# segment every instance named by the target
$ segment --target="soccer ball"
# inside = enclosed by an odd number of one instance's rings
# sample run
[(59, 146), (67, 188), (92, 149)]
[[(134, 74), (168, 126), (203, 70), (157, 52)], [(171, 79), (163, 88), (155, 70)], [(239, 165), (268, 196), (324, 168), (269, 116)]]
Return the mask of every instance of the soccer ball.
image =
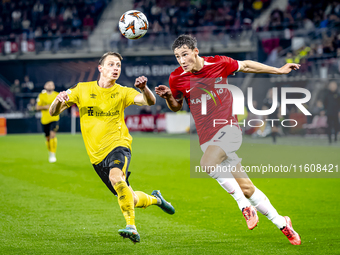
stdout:
[(131, 39), (138, 39), (142, 37), (146, 34), (149, 25), (146, 17), (142, 12), (135, 10), (131, 10), (126, 12), (121, 16), (121, 17), (119, 21), (119, 27), (120, 31), (126, 38)]

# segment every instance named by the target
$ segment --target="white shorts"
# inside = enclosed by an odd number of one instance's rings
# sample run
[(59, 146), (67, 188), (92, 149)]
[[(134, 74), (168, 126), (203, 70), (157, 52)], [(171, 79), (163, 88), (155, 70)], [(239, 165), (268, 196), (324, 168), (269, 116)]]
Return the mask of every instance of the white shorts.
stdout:
[(235, 152), (239, 149), (242, 143), (242, 131), (237, 126), (233, 126), (227, 125), (223, 127), (222, 127), (214, 136), (211, 140), (201, 145), (201, 148), (204, 153), (210, 144), (211, 145), (218, 146), (225, 152), (228, 157), (227, 161), (233, 166), (236, 166), (241, 160), (236, 154)]

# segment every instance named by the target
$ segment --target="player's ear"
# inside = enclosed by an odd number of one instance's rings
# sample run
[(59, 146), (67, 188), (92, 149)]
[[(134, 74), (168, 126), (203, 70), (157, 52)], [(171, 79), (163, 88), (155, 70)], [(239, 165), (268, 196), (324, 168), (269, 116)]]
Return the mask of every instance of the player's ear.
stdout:
[(103, 67), (100, 65), (98, 65), (98, 69), (101, 74)]
[(199, 52), (198, 48), (195, 48), (194, 50), (195, 56), (198, 56)]

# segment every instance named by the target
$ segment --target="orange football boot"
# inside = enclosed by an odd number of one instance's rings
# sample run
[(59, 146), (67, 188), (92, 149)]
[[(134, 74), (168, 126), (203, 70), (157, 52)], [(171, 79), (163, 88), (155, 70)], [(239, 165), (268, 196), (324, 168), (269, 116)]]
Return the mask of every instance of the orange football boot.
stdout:
[(254, 229), (259, 221), (256, 208), (254, 206), (250, 206), (242, 209), (243, 216), (245, 217), (247, 224), (247, 225), (250, 230)]
[(288, 216), (284, 216), (284, 217), (286, 221), (286, 225), (285, 227), (281, 229), (282, 233), (286, 236), (292, 245), (300, 245), (301, 243), (301, 239), (298, 233), (293, 229), (291, 221), (289, 217)]

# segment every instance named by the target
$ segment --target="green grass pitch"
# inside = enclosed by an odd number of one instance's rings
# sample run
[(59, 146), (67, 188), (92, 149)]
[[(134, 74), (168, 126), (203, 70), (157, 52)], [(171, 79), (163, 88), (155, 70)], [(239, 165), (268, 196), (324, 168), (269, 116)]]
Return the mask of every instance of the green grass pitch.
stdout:
[[(340, 179), (332, 178), (325, 179), (263, 178), (253, 179), (254, 184), (260, 188), (269, 198), (280, 214), (290, 216), (294, 227), (302, 237), (302, 246), (292, 246), (284, 235), (263, 215), (259, 215), (260, 221), (257, 228), (252, 231), (248, 230), (245, 221), (234, 200), (212, 179), (190, 178), (190, 141), (188, 137), (161, 135), (147, 135), (135, 134), (133, 143), (130, 182), (134, 190), (141, 190), (150, 194), (155, 189), (160, 189), (164, 197), (176, 207), (175, 215), (167, 215), (155, 205), (145, 209), (136, 209), (136, 222), (141, 238), (141, 243), (135, 245), (130, 241), (119, 236), (117, 230), (125, 225), (125, 221), (121, 213), (116, 199), (101, 181), (90, 164), (82, 139), (80, 135), (58, 134), (57, 163), (49, 164), (43, 134), (40, 135), (11, 135), (0, 137), (0, 254), (251, 254), (340, 254), (339, 218), (340, 190)], [(285, 139), (281, 139), (278, 145), (272, 145), (246, 139), (238, 153), (243, 159), (243, 163), (248, 165), (268, 162), (295, 161), (297, 157), (306, 164), (316, 157), (325, 162), (340, 164), (340, 147), (323, 144), (290, 145)]]

